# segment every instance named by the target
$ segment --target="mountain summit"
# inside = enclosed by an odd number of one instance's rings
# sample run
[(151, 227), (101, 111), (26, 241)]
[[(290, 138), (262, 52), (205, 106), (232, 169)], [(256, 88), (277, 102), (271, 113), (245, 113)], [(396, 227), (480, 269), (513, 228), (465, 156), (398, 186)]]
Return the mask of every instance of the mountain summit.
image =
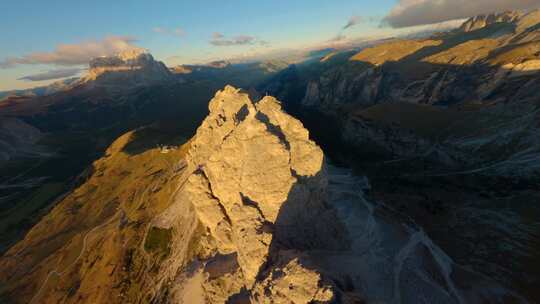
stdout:
[[(255, 103), (250, 100), (247, 94), (229, 86), (218, 92), (209, 105), (210, 113), (191, 142), (191, 147), (186, 158), (186, 173), (182, 188), (167, 210), (153, 221), (154, 227), (167, 230), (184, 231), (173, 237), (170, 256), (176, 258), (175, 267), (192, 263), (195, 256), (186, 256), (186, 243), (198, 243), (197, 259), (203, 260), (208, 273), (201, 289), (210, 303), (221, 303), (244, 289), (251, 290), (251, 295), (258, 303), (296, 299), (302, 302), (329, 300), (333, 297), (329, 285), (321, 281), (320, 273), (302, 264), (301, 260), (309, 259), (298, 249), (337, 249), (343, 246), (345, 233), (334, 211), (325, 204), (327, 179), (323, 151), (310, 140), (307, 131), (300, 122), (283, 112), (278, 101), (272, 97), (266, 97)], [(188, 210), (199, 223), (199, 231), (195, 230), (190, 220), (186, 221), (186, 213), (179, 210)], [(183, 269), (166, 269), (171, 273), (177, 273)], [(184, 297), (192, 291), (180, 292)], [(278, 271), (284, 271), (284, 275), (276, 276)], [(183, 286), (191, 286), (187, 281)]]
[(104, 56), (92, 59), (89, 64), (89, 70), (87, 75), (83, 78), (83, 82), (96, 81), (100, 84), (120, 84), (124, 85), (143, 84), (148, 84), (170, 80), (172, 76), (167, 67), (161, 62), (155, 60), (152, 55), (145, 50), (141, 49), (130, 49), (111, 56)]

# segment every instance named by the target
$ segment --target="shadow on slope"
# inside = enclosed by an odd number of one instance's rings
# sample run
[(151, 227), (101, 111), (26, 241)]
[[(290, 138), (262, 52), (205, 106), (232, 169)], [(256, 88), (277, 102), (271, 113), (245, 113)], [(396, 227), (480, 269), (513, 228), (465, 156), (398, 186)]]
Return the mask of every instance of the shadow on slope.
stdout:
[(127, 153), (130, 155), (135, 155), (140, 154), (152, 149), (161, 148), (161, 153), (165, 154), (170, 152), (168, 150), (177, 149), (186, 142), (186, 138), (188, 138), (194, 133), (193, 129), (181, 126), (172, 121), (167, 122), (161, 122), (153, 124), (149, 126), (139, 128), (132, 133), (130, 141), (123, 149), (123, 152)]

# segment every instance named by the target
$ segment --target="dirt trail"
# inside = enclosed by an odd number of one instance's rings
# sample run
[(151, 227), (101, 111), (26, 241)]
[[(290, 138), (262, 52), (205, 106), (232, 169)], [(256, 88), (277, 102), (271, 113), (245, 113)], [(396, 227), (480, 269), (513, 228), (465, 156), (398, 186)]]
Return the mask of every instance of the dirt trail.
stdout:
[[(36, 293), (32, 298), (29, 303), (30, 304), (34, 303), (34, 302), (38, 297), (50, 278), (53, 276), (61, 277), (66, 273), (68, 269), (75, 265), (80, 259), (86, 250), (87, 245), (88, 241), (88, 238), (92, 233), (100, 228), (105, 226), (111, 223), (117, 216), (118, 212), (109, 219), (109, 220), (104, 223), (100, 225), (95, 227), (86, 233), (83, 239), (83, 244), (80, 252), (76, 259), (70, 264), (61, 271), (58, 271), (57, 269), (50, 271), (45, 279)], [(119, 212), (123, 214), (123, 210)]]

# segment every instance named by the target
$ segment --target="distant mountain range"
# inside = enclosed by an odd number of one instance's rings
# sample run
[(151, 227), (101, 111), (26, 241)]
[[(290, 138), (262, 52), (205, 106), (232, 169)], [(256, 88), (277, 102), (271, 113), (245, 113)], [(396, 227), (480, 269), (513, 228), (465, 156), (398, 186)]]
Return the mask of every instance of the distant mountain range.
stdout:
[(4, 91), (0, 92), (0, 102), (5, 99), (11, 97), (35, 97), (49, 95), (61, 91), (68, 89), (72, 84), (76, 83), (79, 79), (77, 76), (72, 78), (64, 79), (53, 83), (49, 85), (45, 86), (28, 89), (16, 90)]
[[(415, 134), (438, 133), (421, 128), (433, 128), (435, 125), (416, 123), (413, 118), (397, 117), (385, 117), (384, 111), (392, 111), (390, 107), (396, 107), (396, 113), (406, 110), (421, 119), (423, 111), (432, 112), (423, 105), (435, 105), (445, 124), (438, 126), (441, 137), (436, 140), (445, 139), (448, 150), (444, 152), (438, 149), (429, 152), (445, 163), (468, 162), (473, 163), (495, 161), (492, 157), (513, 159), (491, 169), (502, 174), (537, 174), (540, 164), (534, 156), (540, 150), (535, 121), (538, 117), (536, 107), (540, 48), (537, 24), (540, 20), (540, 12), (534, 11), (527, 14), (511, 12), (471, 18), (460, 29), (436, 35), (426, 39), (408, 40), (396, 39), (367, 48), (355, 54), (347, 53), (336, 54), (317, 64), (301, 65), (285, 70), (259, 89), (279, 96), (291, 105), (339, 116), (341, 120), (351, 124), (346, 130), (361, 129), (365, 132), (342, 133), (362, 146), (364, 140), (380, 148), (382, 154), (392, 154), (398, 158), (422, 154), (422, 150), (428, 151), (434, 144), (428, 139), (418, 138), (412, 142), (404, 141), (402, 147), (395, 146), (394, 137), (403, 137), (401, 124), (407, 123), (406, 127)], [(374, 113), (381, 117), (385, 130), (368, 131), (377, 124)], [(516, 142), (496, 135), (512, 133)], [(459, 124), (451, 118), (443, 115), (454, 116), (462, 120)], [(468, 156), (465, 150), (475, 151), (474, 157)], [(492, 120), (500, 120), (504, 116), (506, 120), (496, 123)], [(512, 123), (516, 119), (520, 119), (522, 123)], [(420, 112), (414, 114), (413, 108)]]

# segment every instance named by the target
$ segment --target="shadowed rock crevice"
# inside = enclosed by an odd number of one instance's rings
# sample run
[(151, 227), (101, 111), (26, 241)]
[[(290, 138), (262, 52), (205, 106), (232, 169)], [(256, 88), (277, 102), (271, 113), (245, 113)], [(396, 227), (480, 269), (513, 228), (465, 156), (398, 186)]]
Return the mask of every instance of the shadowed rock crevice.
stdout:
[(241, 198), (243, 206), (250, 206), (256, 209), (259, 213), (262, 219), (266, 220), (264, 217), (264, 215), (257, 202), (256, 202), (252, 200), (248, 197), (242, 193), (240, 193)]
[(235, 122), (238, 124), (245, 120), (245, 119), (249, 114), (249, 109), (247, 105), (244, 105), (238, 112), (235, 116)]
[(288, 150), (290, 150), (290, 144), (287, 139), (284, 133), (281, 129), (280, 126), (272, 124), (269, 117), (263, 113), (259, 112), (257, 112), (256, 117), (259, 121), (263, 122), (266, 126), (268, 131), (269, 132), (277, 137), (278, 137), (281, 142), (285, 147)]

